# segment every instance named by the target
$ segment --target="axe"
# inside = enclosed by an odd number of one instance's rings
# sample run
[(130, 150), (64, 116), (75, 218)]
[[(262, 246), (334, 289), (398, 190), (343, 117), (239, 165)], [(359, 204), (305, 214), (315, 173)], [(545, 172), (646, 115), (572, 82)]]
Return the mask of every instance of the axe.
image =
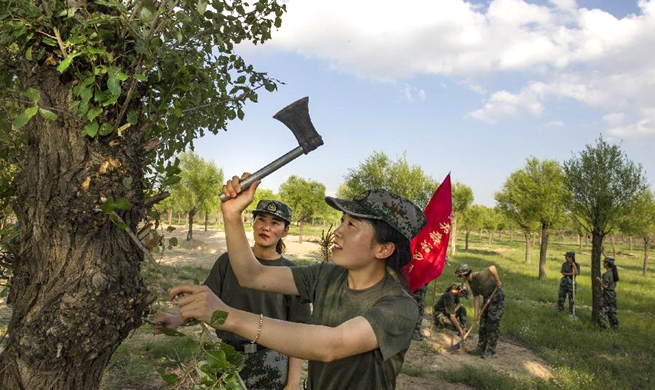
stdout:
[[(254, 173), (240, 183), (242, 191), (246, 190), (252, 183), (265, 177), (274, 172), (298, 157), (302, 154), (307, 154), (323, 144), (322, 137), (318, 134), (311, 121), (308, 108), (308, 97), (305, 97), (283, 108), (277, 113), (273, 117), (287, 126), (292, 132), (298, 141), (299, 146)], [(219, 196), (222, 202), (228, 199), (223, 193)]]

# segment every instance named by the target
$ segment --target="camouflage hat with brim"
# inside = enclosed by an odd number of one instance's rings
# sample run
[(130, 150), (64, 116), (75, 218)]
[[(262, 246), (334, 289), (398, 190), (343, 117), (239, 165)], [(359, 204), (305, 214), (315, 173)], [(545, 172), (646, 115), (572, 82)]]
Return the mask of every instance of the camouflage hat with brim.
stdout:
[(570, 257), (575, 260), (575, 252), (571, 251), (567, 251), (565, 254), (565, 257)]
[(358, 218), (381, 220), (385, 222), (405, 237), (410, 241), (422, 228), (426, 224), (426, 219), (422, 211), (415, 204), (403, 197), (396, 195), (389, 191), (382, 189), (373, 189), (367, 191), (351, 200), (342, 199), (331, 197), (326, 197), (325, 200), (328, 205), (334, 208), (352, 216)]
[(605, 257), (603, 261), (608, 264), (608, 265), (613, 266), (615, 265), (615, 261), (614, 258), (609, 257)]
[(290, 208), (285, 203), (275, 200), (260, 200), (257, 205), (256, 209), (252, 211), (253, 215), (255, 216), (260, 213), (269, 214), (278, 217), (282, 219), (288, 223), (291, 223), (291, 217), (292, 213)]

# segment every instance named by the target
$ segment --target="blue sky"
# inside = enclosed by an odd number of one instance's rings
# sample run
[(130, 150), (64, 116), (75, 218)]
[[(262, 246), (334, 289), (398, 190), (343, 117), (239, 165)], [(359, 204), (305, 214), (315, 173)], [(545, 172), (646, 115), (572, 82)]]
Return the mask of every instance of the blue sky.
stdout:
[(632, 161), (642, 164), (652, 189), (655, 183), (655, 49), (655, 0), (556, 0), (544, 1), (498, 0), (479, 2), (456, 0), (289, 0), (281, 27), (265, 45), (243, 45), (238, 49), (246, 61), (284, 82), (275, 93), (261, 93), (259, 103), (246, 107), (244, 120), (230, 123), (227, 132), (207, 136), (195, 142), (195, 150), (205, 159), (213, 160), (227, 175), (254, 172), (298, 145), (291, 132), (272, 117), (279, 109), (300, 98), (308, 95), (311, 119), (326, 144), (309, 154), (301, 157), (265, 179), (261, 186), (276, 191), (290, 174), (324, 183), (328, 195), (334, 194), (350, 168), (354, 169), (376, 150), (394, 159), (404, 156), (439, 182), (451, 171), (452, 180), (472, 187), (476, 203), (493, 207), (495, 195), (511, 172), (523, 168), (528, 157), (563, 161), (571, 158), (601, 136), (619, 145)]

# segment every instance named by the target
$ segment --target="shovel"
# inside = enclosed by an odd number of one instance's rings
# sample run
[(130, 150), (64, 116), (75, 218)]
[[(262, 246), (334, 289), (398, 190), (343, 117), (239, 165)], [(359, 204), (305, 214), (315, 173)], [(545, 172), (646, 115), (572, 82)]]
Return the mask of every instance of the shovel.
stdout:
[[(451, 354), (457, 351), (463, 347), (464, 342), (468, 337), (472, 330), (479, 324), (480, 320), (476, 319), (469, 329), (467, 331), (462, 338), (459, 343), (453, 345), (447, 349), (447, 354)], [(480, 313), (480, 318), (481, 318), (489, 304), (494, 297), (497, 291), (498, 287), (495, 287), (493, 291), (488, 300), (484, 304)]]

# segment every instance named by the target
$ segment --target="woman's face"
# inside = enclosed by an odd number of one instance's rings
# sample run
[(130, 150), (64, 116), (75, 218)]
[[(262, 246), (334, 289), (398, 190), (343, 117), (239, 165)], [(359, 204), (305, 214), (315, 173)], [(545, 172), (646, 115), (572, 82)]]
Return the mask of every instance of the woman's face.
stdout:
[(569, 256), (565, 256), (565, 258), (566, 262), (571, 263), (572, 263), (573, 259), (573, 258)]
[(253, 224), (253, 236), (256, 245), (263, 247), (275, 247), (280, 239), (284, 238), (288, 233), (288, 226), (286, 226), (285, 221), (278, 217), (265, 213), (258, 213), (255, 217)]
[(333, 257), (331, 261), (336, 264), (350, 270), (354, 270), (368, 265), (373, 260), (377, 260), (375, 256), (381, 245), (375, 242), (375, 232), (373, 226), (368, 220), (355, 218), (345, 213), (342, 218), (340, 226), (334, 232), (335, 236), (332, 248)]

